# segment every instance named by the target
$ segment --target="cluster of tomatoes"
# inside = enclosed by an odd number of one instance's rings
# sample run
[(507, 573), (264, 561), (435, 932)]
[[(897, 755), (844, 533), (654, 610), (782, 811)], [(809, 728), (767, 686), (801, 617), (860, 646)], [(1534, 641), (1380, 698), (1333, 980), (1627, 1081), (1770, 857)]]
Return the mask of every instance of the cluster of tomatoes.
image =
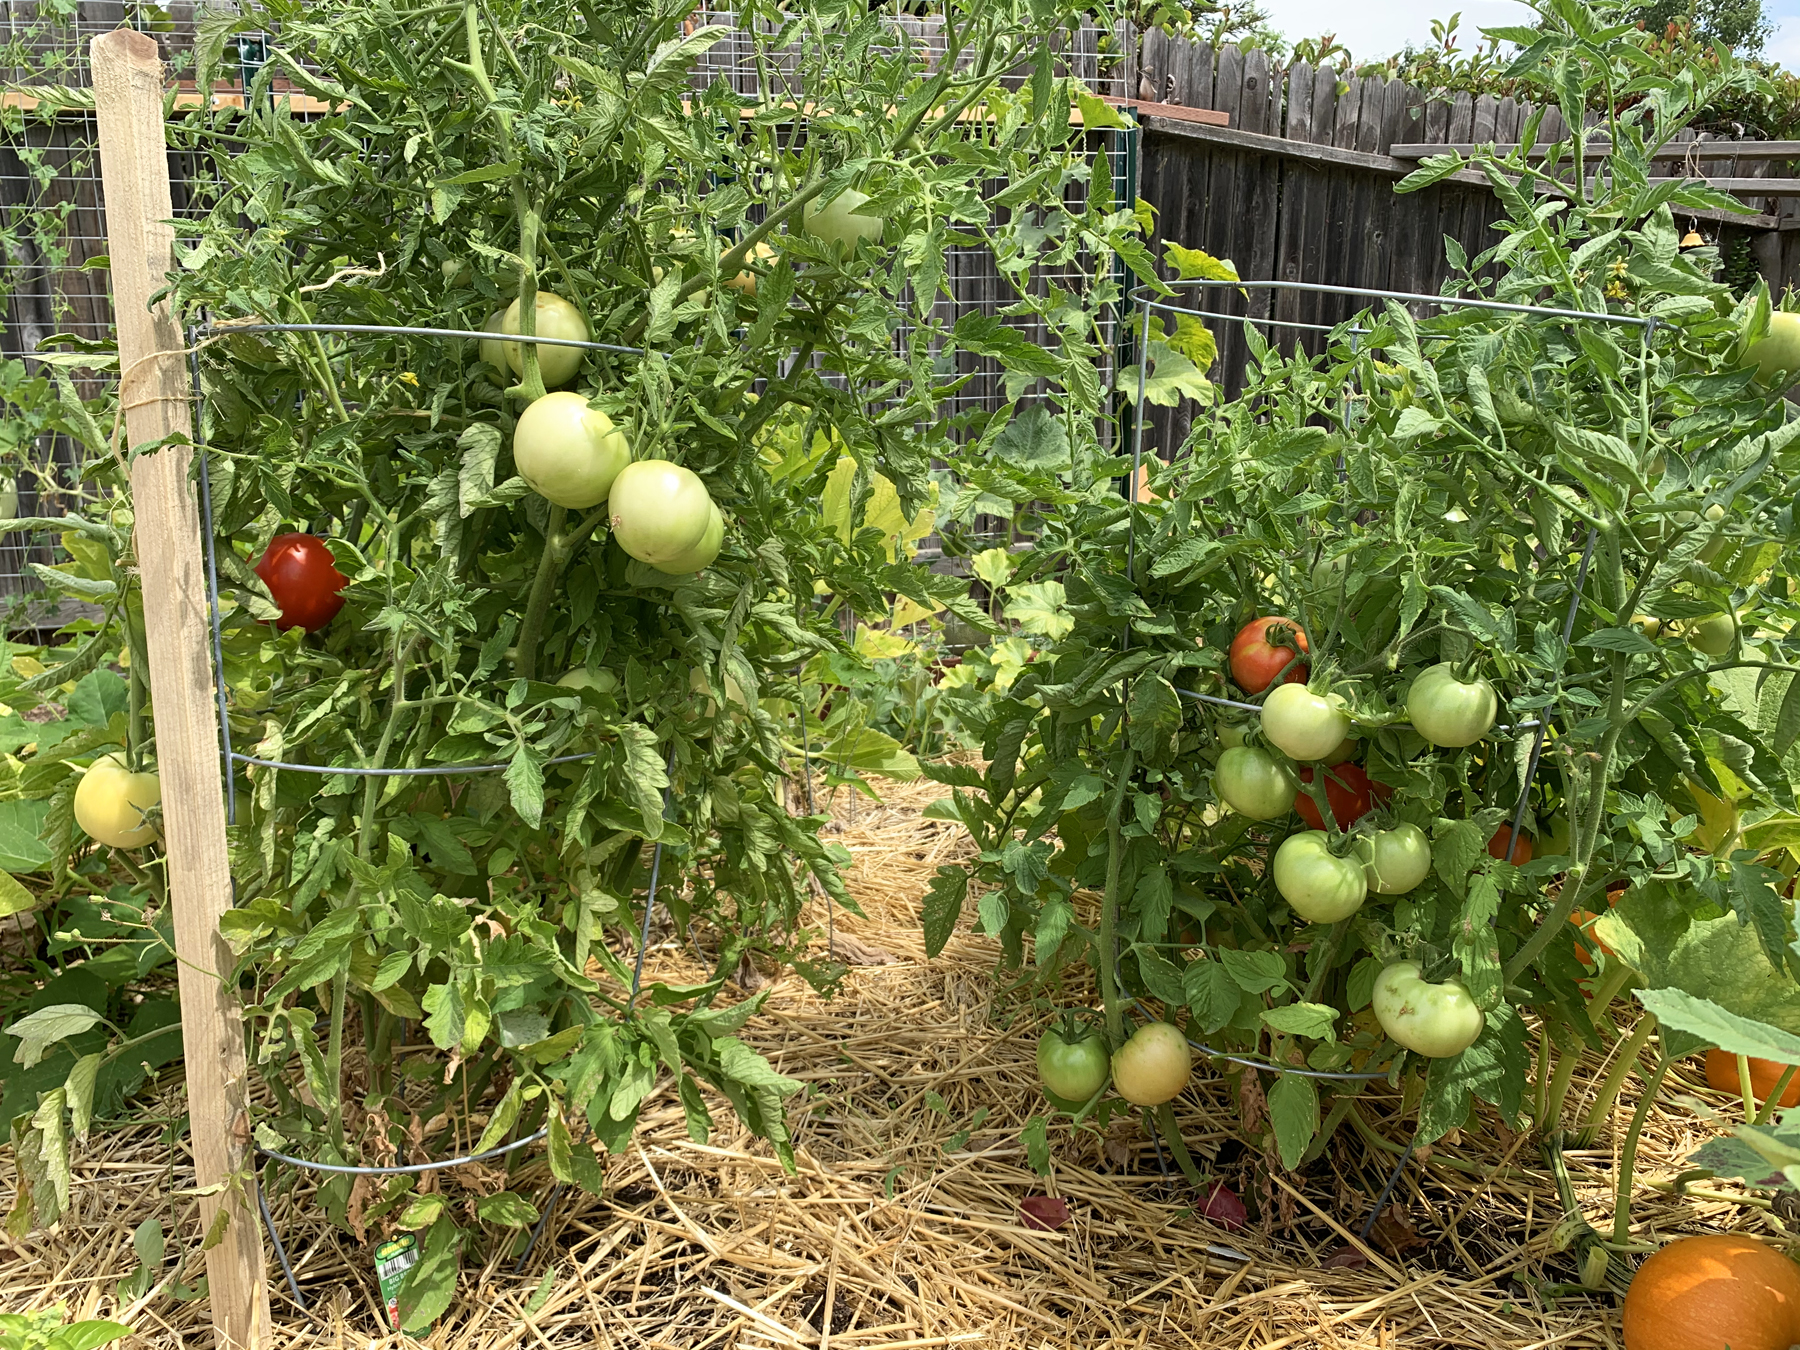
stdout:
[[(1298, 918), (1329, 925), (1348, 919), (1373, 895), (1402, 896), (1423, 883), (1433, 867), (1430, 842), (1418, 826), (1403, 822), (1333, 839), (1316, 800), (1315, 774), (1324, 774), (1324, 798), (1339, 831), (1349, 831), (1392, 794), (1351, 760), (1358, 747), (1343, 699), (1308, 688), (1307, 637), (1290, 619), (1263, 616), (1243, 625), (1230, 646), (1231, 677), (1248, 696), (1261, 695), (1261, 735), (1273, 750), (1245, 743), (1243, 729), (1236, 729), (1216, 768), (1215, 789), (1225, 805), (1254, 820), (1276, 820), (1295, 810), (1310, 828), (1283, 839), (1271, 863), (1272, 882)], [(1376, 980), (1372, 1008), (1383, 1029), (1396, 1043), (1430, 1058), (1458, 1055), (1479, 1037), (1485, 1021), (1463, 984), (1453, 979), (1427, 983), (1415, 961), (1387, 965)], [(1405, 705), (1414, 730), (1433, 746), (1455, 750), (1475, 743), (1496, 724), (1498, 697), (1490, 682), (1445, 662), (1428, 668), (1414, 679)], [(1523, 861), (1509, 834), (1504, 845), (1515, 861)]]

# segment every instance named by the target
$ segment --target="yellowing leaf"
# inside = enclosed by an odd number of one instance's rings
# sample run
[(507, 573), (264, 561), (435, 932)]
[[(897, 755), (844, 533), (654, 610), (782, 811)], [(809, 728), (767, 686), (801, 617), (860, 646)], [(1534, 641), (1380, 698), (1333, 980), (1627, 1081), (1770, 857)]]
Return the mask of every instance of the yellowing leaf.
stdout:
[(859, 623), (853, 647), (856, 652), (867, 659), (894, 659), (908, 654), (916, 650), (916, 643), (896, 634), (873, 629)]
[(1014, 566), (1010, 550), (1003, 547), (995, 547), (976, 554), (971, 560), (971, 569), (978, 578), (990, 586), (997, 588), (1004, 585), (1013, 574)]
[(933, 608), (928, 608), (907, 597), (897, 597), (888, 625), (895, 630), (925, 621), (944, 609), (942, 605)]
[(828, 476), (821, 503), (823, 519), (846, 544), (864, 528), (881, 530), (888, 562), (898, 561), (904, 548), (904, 557), (911, 558), (919, 541), (935, 529), (935, 485), (932, 493), (933, 501), (909, 521), (901, 507), (897, 491), (892, 482), (879, 473), (871, 474), (871, 491), (859, 525), (853, 530), (851, 523), (851, 494), (857, 471), (856, 461), (843, 455)]
[(1238, 271), (1229, 259), (1218, 259), (1200, 249), (1188, 248), (1176, 243), (1165, 241), (1165, 262), (1176, 269), (1180, 279), (1239, 280)]
[(1068, 634), (1074, 628), (1074, 619), (1066, 611), (1066, 592), (1062, 583), (1054, 580), (1011, 588), (1004, 616), (1029, 632), (1056, 639)]

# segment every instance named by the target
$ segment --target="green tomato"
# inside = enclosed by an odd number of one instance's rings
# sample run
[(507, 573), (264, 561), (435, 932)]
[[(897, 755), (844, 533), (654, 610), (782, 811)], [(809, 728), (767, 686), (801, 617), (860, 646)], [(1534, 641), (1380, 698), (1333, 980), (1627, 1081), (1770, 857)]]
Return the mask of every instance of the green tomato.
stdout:
[(1110, 1058), (1103, 1038), (1094, 1034), (1074, 1041), (1066, 1040), (1059, 1029), (1053, 1028), (1044, 1032), (1037, 1043), (1036, 1058), (1041, 1081), (1052, 1097), (1084, 1104), (1108, 1082), (1110, 1067)]
[(1421, 979), (1421, 967), (1415, 961), (1402, 961), (1387, 966), (1375, 979), (1372, 997), (1373, 1012), (1386, 1034), (1400, 1045), (1428, 1058), (1445, 1058), (1461, 1054), (1479, 1038), (1484, 1026), (1484, 1016), (1462, 982), (1452, 979), (1434, 985)]
[(1306, 831), (1288, 837), (1277, 850), (1273, 863), (1273, 879), (1278, 890), (1298, 917), (1311, 923), (1335, 923), (1355, 913), (1364, 904), (1369, 886), (1361, 860), (1336, 856), (1329, 851), (1327, 835), (1321, 831)]
[(579, 689), (591, 689), (603, 694), (610, 694), (619, 688), (618, 676), (612, 671), (605, 669), (596, 671), (583, 667), (578, 667), (567, 672), (556, 681), (558, 686)]
[(1690, 623), (1687, 634), (1687, 642), (1694, 649), (1705, 655), (1718, 656), (1729, 651), (1736, 636), (1736, 627), (1734, 616), (1728, 613), (1720, 613)]
[(665, 460), (643, 460), (627, 465), (613, 482), (609, 500), (613, 535), (627, 555), (658, 568), (681, 562), (696, 552), (713, 520), (713, 504), (703, 481), (692, 471)]
[(572, 509), (587, 509), (606, 501), (619, 474), (631, 461), (630, 444), (605, 413), (590, 407), (585, 396), (571, 392), (552, 392), (532, 402), (520, 416), (513, 435), (514, 466), (532, 489), (552, 503)]
[(1800, 375), (1800, 314), (1777, 311), (1770, 315), (1770, 325), (1766, 335), (1746, 347), (1743, 363), (1756, 365), (1759, 380), (1771, 387), (1778, 383), (1784, 388)]
[(710, 519), (702, 538), (692, 549), (676, 558), (663, 563), (654, 564), (657, 570), (672, 575), (685, 575), (700, 571), (715, 560), (722, 546), (724, 527), (723, 517), (716, 504), (709, 502)]
[(1292, 808), (1297, 779), (1287, 765), (1262, 750), (1247, 745), (1225, 749), (1219, 759), (1214, 778), (1214, 786), (1218, 796), (1235, 811), (1253, 820), (1273, 820), (1287, 815)]
[(1494, 724), (1497, 718), (1497, 697), (1492, 685), (1484, 677), (1465, 683), (1457, 678), (1453, 664), (1445, 662), (1429, 668), (1416, 678), (1408, 695), (1407, 708), (1412, 726), (1432, 745), (1447, 748), (1460, 748), (1478, 741)]
[(879, 216), (861, 213), (861, 209), (871, 200), (869, 196), (852, 188), (846, 188), (829, 201), (811, 200), (803, 209), (803, 227), (807, 233), (824, 242), (840, 259), (853, 256), (860, 241), (879, 242), (885, 224)]
[(1282, 684), (1268, 694), (1263, 703), (1261, 716), (1263, 733), (1271, 743), (1295, 760), (1316, 761), (1333, 752), (1350, 733), (1351, 724), (1339, 696), (1315, 694), (1303, 684)]
[(1227, 748), (1234, 748), (1245, 745), (1248, 728), (1246, 722), (1222, 721), (1217, 724), (1216, 735), (1221, 745)]
[[(591, 335), (586, 316), (570, 302), (550, 292), (540, 290), (535, 293), (534, 336), (586, 341)], [(537, 345), (539, 371), (546, 388), (553, 388), (567, 383), (574, 378), (585, 356), (583, 348)], [(516, 335), (521, 332), (519, 302), (515, 299), (504, 312), (500, 322), (501, 333)], [(523, 355), (520, 342), (505, 342), (503, 346), (507, 362), (514, 375), (523, 375)]]
[(1415, 825), (1404, 823), (1390, 830), (1379, 831), (1371, 837), (1357, 838), (1356, 853), (1363, 862), (1368, 890), (1376, 894), (1397, 895), (1409, 892), (1423, 882), (1430, 873), (1432, 861), (1430, 843), (1423, 831)]
[(1140, 1027), (1112, 1057), (1112, 1076), (1115, 1088), (1125, 1100), (1139, 1106), (1155, 1106), (1171, 1100), (1186, 1086), (1191, 1074), (1191, 1052), (1183, 1032), (1167, 1022), (1155, 1021)]

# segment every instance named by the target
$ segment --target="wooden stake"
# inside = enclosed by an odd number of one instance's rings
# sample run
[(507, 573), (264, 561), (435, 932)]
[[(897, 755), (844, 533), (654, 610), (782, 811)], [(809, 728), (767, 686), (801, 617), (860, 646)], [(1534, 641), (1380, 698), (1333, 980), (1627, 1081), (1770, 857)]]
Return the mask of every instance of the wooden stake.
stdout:
[[(200, 521), (190, 480), (192, 447), (182, 442), (131, 459), (136, 556), (142, 577), (152, 702), (179, 975), (191, 1141), (201, 1191), (229, 1183), (231, 1189), (201, 1196), (200, 1210), (205, 1232), (224, 1231), (205, 1256), (216, 1345), (222, 1350), (261, 1350), (272, 1343), (262, 1238), (252, 1201), (244, 1026), (235, 988), (227, 981), (235, 960), (219, 933), (219, 919), (232, 902)], [(149, 304), (173, 264), (174, 230), (163, 113), (164, 75), (156, 41), (144, 34), (122, 29), (94, 38), (91, 49), (121, 375), (119, 395), (131, 447), (191, 434), (191, 391), (182, 333), (166, 301)]]

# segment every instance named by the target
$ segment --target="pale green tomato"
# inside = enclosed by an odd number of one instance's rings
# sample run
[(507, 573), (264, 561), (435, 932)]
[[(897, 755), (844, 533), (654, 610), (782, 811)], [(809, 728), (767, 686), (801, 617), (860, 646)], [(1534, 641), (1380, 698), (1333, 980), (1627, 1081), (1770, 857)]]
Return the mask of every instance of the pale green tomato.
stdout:
[(603, 411), (589, 407), (585, 396), (571, 392), (553, 392), (532, 402), (522, 413), (515, 428), (513, 444), (515, 467), (532, 489), (552, 503), (572, 509), (587, 509), (606, 501), (616, 479), (631, 461), (630, 444)]
[(880, 217), (861, 213), (861, 209), (872, 199), (854, 188), (846, 188), (827, 203), (815, 198), (803, 208), (803, 226), (806, 232), (827, 245), (840, 257), (852, 256), (861, 241), (880, 242), (884, 223)]
[[(705, 673), (700, 668), (690, 668), (689, 683), (691, 692), (704, 699), (705, 715), (710, 718), (717, 715), (718, 706), (711, 694), (711, 685)], [(727, 673), (725, 680), (725, 686), (728, 702), (736, 705), (738, 709), (748, 710), (748, 702), (742, 687), (734, 677)]]
[(611, 523), (615, 538), (627, 554), (656, 568), (676, 563), (696, 552), (713, 520), (713, 504), (703, 481), (692, 471), (666, 460), (643, 460), (627, 465), (613, 482), (610, 497)]
[(1172, 1100), (1188, 1083), (1191, 1073), (1191, 1052), (1182, 1031), (1169, 1023), (1158, 1021), (1141, 1026), (1112, 1057), (1111, 1069), (1114, 1087), (1125, 1100), (1139, 1106), (1156, 1106)]
[(117, 848), (138, 848), (156, 839), (156, 828), (146, 821), (146, 813), (160, 802), (160, 780), (155, 772), (131, 772), (120, 755), (109, 754), (96, 759), (77, 784), (73, 802), (73, 814), (79, 827), (98, 842)]
[(1426, 879), (1431, 869), (1431, 850), (1429, 841), (1420, 827), (1404, 822), (1390, 830), (1379, 831), (1371, 837), (1358, 838), (1354, 847), (1363, 862), (1368, 889), (1375, 894), (1396, 895), (1410, 892)]
[(1727, 613), (1720, 613), (1689, 623), (1686, 639), (1691, 647), (1703, 654), (1711, 656), (1721, 655), (1729, 651), (1736, 635), (1736, 628), (1733, 616)]
[(1744, 354), (1745, 362), (1756, 366), (1759, 379), (1766, 385), (1773, 385), (1779, 379), (1784, 388), (1800, 375), (1800, 314), (1777, 311), (1770, 315), (1770, 327), (1767, 335), (1749, 345)]
[(17, 479), (14, 475), (7, 474), (0, 477), (0, 521), (17, 519), (19, 506), (19, 495)]
[(709, 502), (711, 517), (705, 532), (698, 543), (686, 553), (665, 563), (654, 564), (657, 570), (672, 575), (683, 575), (697, 572), (709, 565), (715, 560), (722, 546), (724, 527), (723, 517), (716, 504)]
[(1322, 763), (1328, 767), (1341, 764), (1352, 759), (1362, 746), (1360, 740), (1354, 737), (1346, 737), (1335, 749), (1323, 758)]
[(1248, 728), (1246, 723), (1229, 721), (1222, 721), (1218, 724), (1216, 734), (1221, 745), (1227, 748), (1235, 748), (1245, 744)]
[(1474, 743), (1492, 728), (1497, 718), (1497, 697), (1492, 685), (1484, 677), (1465, 683), (1457, 678), (1453, 664), (1445, 662), (1429, 668), (1416, 678), (1408, 695), (1407, 707), (1409, 718), (1415, 730), (1433, 745), (1446, 748), (1460, 748)]
[(1452, 979), (1434, 985), (1423, 980), (1418, 962), (1402, 961), (1389, 965), (1378, 975), (1373, 986), (1372, 1008), (1386, 1035), (1402, 1046), (1428, 1058), (1445, 1058), (1460, 1054), (1478, 1039), (1484, 1027), (1484, 1016), (1462, 982)]
[(1239, 746), (1226, 749), (1220, 756), (1214, 775), (1214, 786), (1218, 796), (1235, 811), (1253, 820), (1272, 820), (1286, 815), (1292, 810), (1297, 779), (1286, 764), (1258, 748)]
[(611, 670), (603, 669), (596, 671), (583, 667), (578, 667), (564, 674), (556, 682), (559, 686), (577, 689), (591, 689), (603, 694), (611, 693), (617, 690), (619, 683), (617, 675)]
[[(478, 347), (479, 358), (493, 368), (504, 380), (510, 369), (506, 356), (506, 344), (498, 338), (480, 340)], [(506, 315), (506, 309), (493, 311), (484, 325), (484, 331), (498, 334), (504, 332), (502, 325)]]
[(1335, 856), (1329, 851), (1327, 835), (1321, 831), (1308, 831), (1289, 836), (1277, 850), (1272, 869), (1275, 886), (1299, 918), (1314, 923), (1334, 923), (1349, 917), (1363, 905), (1367, 895), (1367, 880), (1361, 860)]
[[(745, 269), (722, 283), (728, 288), (749, 296), (756, 295), (758, 287), (758, 273), (750, 268), (773, 269), (779, 257), (770, 243), (765, 240), (757, 243), (747, 257)], [(732, 250), (728, 248), (721, 253), (721, 259), (728, 255)]]
[(1261, 717), (1264, 736), (1274, 745), (1296, 761), (1316, 761), (1333, 752), (1349, 734), (1352, 725), (1337, 695), (1318, 695), (1302, 684), (1282, 684), (1268, 694), (1263, 703)]
[[(535, 293), (535, 336), (587, 341), (591, 335), (586, 316), (568, 301), (550, 292), (540, 290)], [(539, 372), (546, 388), (554, 388), (572, 381), (586, 354), (582, 348), (537, 345)], [(505, 311), (501, 321), (500, 332), (517, 335), (521, 332), (519, 302), (515, 299)], [(515, 375), (523, 375), (523, 355), (520, 342), (506, 342), (504, 348), (508, 365)]]

